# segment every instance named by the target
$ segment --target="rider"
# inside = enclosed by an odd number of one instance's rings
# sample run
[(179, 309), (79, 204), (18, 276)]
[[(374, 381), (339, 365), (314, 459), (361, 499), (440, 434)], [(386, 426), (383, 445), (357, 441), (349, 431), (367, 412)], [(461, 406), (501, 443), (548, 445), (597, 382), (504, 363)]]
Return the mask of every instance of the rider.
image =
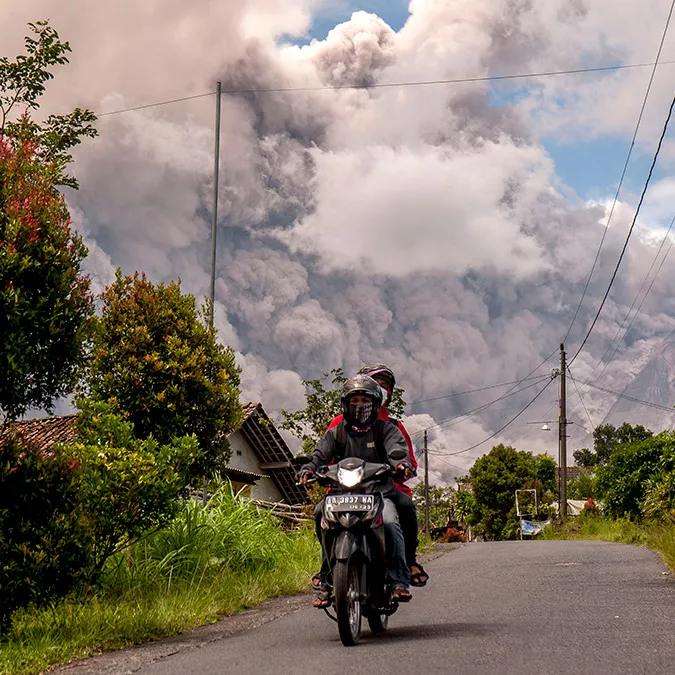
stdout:
[[(428, 574), (417, 560), (416, 556), (418, 543), (418, 523), (416, 506), (412, 498), (412, 491), (404, 482), (416, 472), (418, 466), (411, 439), (402, 421), (391, 416), (388, 410), (396, 383), (395, 375), (389, 367), (383, 364), (374, 363), (365, 365), (359, 369), (358, 374), (364, 374), (373, 378), (386, 392), (385, 400), (380, 410), (378, 418), (386, 422), (390, 422), (399, 428), (406, 441), (412, 470), (404, 475), (396, 475), (394, 484), (398, 491), (392, 495), (392, 500), (396, 505), (405, 542), (406, 552), (406, 558), (410, 571), (411, 585), (419, 587), (425, 586), (429, 578)], [(333, 419), (328, 428), (328, 430), (338, 425), (342, 419), (342, 414)]]
[[(410, 469), (409, 460), (393, 460), (390, 455), (396, 450), (407, 451), (407, 445), (401, 432), (393, 425), (378, 420), (379, 411), (384, 399), (380, 386), (370, 376), (358, 375), (347, 380), (343, 385), (341, 398), (343, 413), (344, 442), (340, 440), (339, 424), (327, 431), (319, 442), (309, 462), (302, 467), (298, 475), (300, 484), (306, 485), (308, 478), (312, 478), (319, 467), (345, 457), (355, 457), (372, 462), (383, 462), (382, 454), (386, 453), (388, 462), (396, 472)], [(391, 560), (389, 576), (393, 586), (392, 598), (399, 602), (408, 602), (412, 596), (408, 589), (410, 578), (405, 556), (405, 547), (396, 508), (391, 498), (396, 492), (392, 478), (380, 487), (384, 498), (383, 521), (388, 543), (391, 547)], [(323, 608), (330, 604), (330, 587), (324, 578), (317, 589), (317, 596), (313, 602), (314, 607)], [(320, 532), (321, 502), (315, 510), (318, 535)], [(378, 449), (376, 441), (375, 425), (380, 425), (379, 434), (383, 447)]]

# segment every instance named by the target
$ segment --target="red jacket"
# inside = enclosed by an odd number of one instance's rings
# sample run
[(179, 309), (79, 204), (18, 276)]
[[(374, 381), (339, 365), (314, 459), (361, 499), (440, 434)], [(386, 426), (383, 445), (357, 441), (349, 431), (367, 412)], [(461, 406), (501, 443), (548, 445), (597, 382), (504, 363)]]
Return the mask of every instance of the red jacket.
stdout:
[[(408, 447), (410, 461), (414, 470), (417, 471), (418, 463), (415, 457), (413, 445), (410, 437), (402, 421), (394, 418), (390, 417), (389, 413), (385, 408), (381, 408), (379, 413), (378, 418), (382, 420), (395, 422), (404, 437)], [(412, 496), (412, 492), (409, 486), (405, 485), (403, 477), (399, 477), (395, 479), (395, 487), (409, 496)], [(327, 430), (331, 429), (338, 425), (343, 420), (343, 415), (338, 415), (330, 423)]]

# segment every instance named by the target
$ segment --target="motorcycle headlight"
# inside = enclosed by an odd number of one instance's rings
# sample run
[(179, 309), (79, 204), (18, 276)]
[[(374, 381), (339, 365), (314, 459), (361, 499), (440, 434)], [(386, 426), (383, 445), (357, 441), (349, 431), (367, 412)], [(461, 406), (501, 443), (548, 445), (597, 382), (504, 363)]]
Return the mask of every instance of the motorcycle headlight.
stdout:
[(348, 488), (354, 487), (362, 481), (364, 472), (363, 466), (360, 466), (355, 469), (351, 470), (340, 467), (337, 473), (338, 481), (344, 486)]

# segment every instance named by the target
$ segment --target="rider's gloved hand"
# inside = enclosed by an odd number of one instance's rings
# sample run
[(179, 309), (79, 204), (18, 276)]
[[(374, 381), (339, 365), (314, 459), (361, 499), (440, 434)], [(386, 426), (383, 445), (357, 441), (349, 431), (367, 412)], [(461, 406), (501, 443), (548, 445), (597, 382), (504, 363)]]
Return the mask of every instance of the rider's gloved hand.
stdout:
[(400, 464), (396, 466), (396, 467), (394, 472), (404, 478), (404, 480), (407, 480), (415, 475), (408, 465)]
[(309, 480), (315, 478), (315, 473), (311, 470), (307, 468), (303, 468), (297, 475), (298, 483), (301, 485), (305, 486)]

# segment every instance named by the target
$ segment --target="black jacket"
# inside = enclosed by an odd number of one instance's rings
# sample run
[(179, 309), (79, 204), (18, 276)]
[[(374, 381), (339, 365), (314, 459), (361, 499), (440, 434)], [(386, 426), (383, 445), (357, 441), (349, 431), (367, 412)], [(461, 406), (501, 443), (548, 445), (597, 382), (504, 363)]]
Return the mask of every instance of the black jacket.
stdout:
[[(320, 440), (312, 455), (312, 460), (301, 468), (316, 472), (320, 466), (329, 465), (334, 461), (348, 457), (357, 457), (368, 462), (383, 463), (389, 463), (392, 469), (401, 464), (411, 469), (408, 453), (408, 445), (398, 426), (378, 419), (376, 423), (381, 425), (380, 436), (383, 448), (377, 449), (373, 428), (364, 433), (341, 433), (346, 442), (342, 452), (336, 458), (336, 451), (340, 450), (340, 435), (339, 426), (329, 429)], [(382, 487), (382, 492), (386, 494), (395, 489), (393, 479), (389, 479)], [(391, 459), (391, 453), (395, 450), (402, 451), (406, 456), (402, 459)]]

